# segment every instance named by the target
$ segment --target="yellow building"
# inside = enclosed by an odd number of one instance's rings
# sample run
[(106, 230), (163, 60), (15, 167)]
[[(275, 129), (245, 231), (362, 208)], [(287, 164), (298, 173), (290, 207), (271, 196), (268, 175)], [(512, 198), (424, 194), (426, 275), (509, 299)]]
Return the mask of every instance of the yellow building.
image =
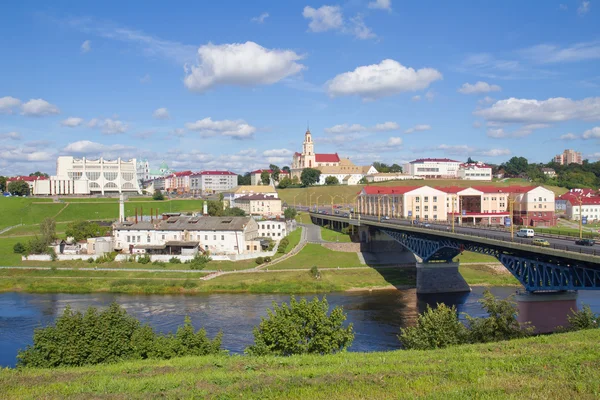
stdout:
[(262, 194), (254, 194), (240, 197), (235, 200), (235, 206), (241, 209), (249, 215), (259, 215), (268, 218), (276, 217), (282, 215), (282, 204), (281, 199), (276, 198)]

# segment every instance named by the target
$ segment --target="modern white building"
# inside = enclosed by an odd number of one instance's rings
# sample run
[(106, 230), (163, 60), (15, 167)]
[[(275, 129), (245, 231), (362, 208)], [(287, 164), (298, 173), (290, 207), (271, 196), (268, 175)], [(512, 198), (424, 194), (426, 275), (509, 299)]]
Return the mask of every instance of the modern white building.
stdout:
[(380, 182), (396, 180), (420, 180), (425, 179), (421, 176), (417, 176), (400, 173), (376, 173), (374, 174), (368, 175), (365, 177), (368, 183), (376, 182)]
[(430, 179), (454, 179), (458, 177), (458, 171), (461, 163), (458, 161), (445, 158), (425, 158), (415, 160), (408, 163), (403, 166), (403, 171), (405, 174), (417, 176)]
[(581, 219), (588, 222), (597, 222), (600, 218), (600, 196), (595, 196), (595, 195), (587, 197), (567, 194), (560, 197), (566, 200), (566, 215), (568, 219), (578, 221)]
[(137, 164), (136, 159), (124, 160), (120, 158), (114, 160), (79, 158), (68, 156), (62, 156), (57, 158), (57, 173), (48, 180), (36, 181), (33, 194), (38, 195), (77, 195), (131, 193), (142, 194), (137, 177)]
[(195, 173), (190, 176), (190, 192), (193, 194), (208, 194), (225, 192), (237, 186), (237, 174), (229, 171), (204, 171)]
[(465, 180), (492, 181), (492, 167), (485, 164), (481, 162), (476, 162), (474, 163), (466, 163), (460, 164), (458, 171), (458, 178)]

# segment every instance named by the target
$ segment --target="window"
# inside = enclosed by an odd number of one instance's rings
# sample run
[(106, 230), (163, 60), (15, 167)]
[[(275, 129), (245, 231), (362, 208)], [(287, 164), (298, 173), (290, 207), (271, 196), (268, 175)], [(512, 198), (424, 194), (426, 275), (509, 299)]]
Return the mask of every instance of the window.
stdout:
[(250, 248), (250, 245), (247, 245), (247, 249), (249, 252)]
[(281, 232), (280, 233), (279, 231), (278, 236), (281, 236)]
[(224, 240), (224, 235), (221, 235), (221, 240), (224, 241), (225, 239)]
[(415, 211), (418, 212), (420, 211), (419, 205), (418, 207), (417, 205)]
[(137, 239), (138, 242), (141, 242), (141, 236), (138, 236)]
[(215, 240), (217, 240), (217, 236), (215, 235), (213, 235), (213, 240), (217, 241)]
[(419, 203), (420, 201), (420, 197), (416, 197), (415, 200), (416, 203)]
[(434, 220), (437, 220), (437, 214), (434, 214), (433, 217)]
[(433, 196), (433, 202), (437, 202), (437, 196)]
[(207, 242), (208, 238), (208, 235), (205, 235), (205, 239)]
[(435, 205), (434, 204), (433, 209), (434, 212), (437, 211), (437, 206)]
[(130, 236), (127, 236), (127, 242), (128, 242), (132, 241), (130, 240)]
[(428, 210), (428, 206), (424, 206), (424, 211), (427, 212)]
[(428, 196), (425, 196), (424, 198), (424, 202), (428, 202)]
[(162, 238), (163, 241), (165, 239), (165, 235), (163, 233)]
[(149, 235), (147, 237), (147, 243), (150, 243), (151, 239)]
[(257, 246), (255, 244), (254, 248), (255, 252), (257, 250)]

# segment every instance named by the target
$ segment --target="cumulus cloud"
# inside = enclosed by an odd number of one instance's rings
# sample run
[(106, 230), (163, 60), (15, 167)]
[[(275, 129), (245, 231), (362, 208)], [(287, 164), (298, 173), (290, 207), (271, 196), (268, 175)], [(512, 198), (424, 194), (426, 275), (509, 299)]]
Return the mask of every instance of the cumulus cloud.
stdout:
[(21, 105), (21, 101), (18, 99), (10, 96), (6, 96), (1, 98), (0, 99), (0, 114), (11, 114), (13, 113), (15, 108), (19, 107)]
[(174, 128), (170, 133), (171, 136), (181, 137), (185, 136), (185, 130), (182, 128)]
[(500, 91), (501, 87), (497, 85), (490, 85), (488, 82), (479, 81), (474, 84), (464, 83), (457, 91), (463, 94), (477, 94), (486, 93), (494, 91)]
[(475, 121), (472, 123), (472, 127), (477, 129), (481, 127), (482, 125), (483, 124), (479, 121)]
[(317, 9), (306, 5), (303, 11), (304, 18), (309, 19), (309, 31), (317, 33), (333, 30), (346, 34), (350, 34), (360, 39), (366, 39), (375, 38), (376, 36), (364, 23), (362, 15), (358, 14), (346, 21), (339, 6), (332, 6), (324, 5)]
[(571, 120), (595, 120), (600, 119), (600, 97), (591, 97), (580, 100), (573, 100), (569, 98), (550, 98), (546, 100), (524, 99), (511, 98), (498, 101), (488, 108), (480, 110), (476, 110), (474, 114), (485, 118), (490, 121), (510, 123), (549, 123), (566, 121)]
[(82, 53), (86, 53), (90, 51), (91, 49), (91, 41), (89, 40), (85, 40), (82, 44), (80, 48)]
[(403, 139), (399, 137), (390, 137), (388, 140), (387, 144), (388, 146), (397, 147), (402, 145), (403, 143)]
[(252, 18), (251, 21), (254, 22), (261, 24), (269, 17), (269, 13), (265, 12), (256, 17)]
[(67, 153), (82, 154), (96, 154), (114, 151), (133, 150), (135, 149), (130, 146), (126, 146), (121, 144), (107, 145), (99, 143), (86, 140), (80, 140), (82, 141), (73, 142), (64, 147), (62, 151)]
[(23, 115), (30, 116), (38, 117), (42, 116), (46, 116), (61, 113), (58, 107), (42, 99), (32, 99), (25, 103), (21, 107)]
[(75, 127), (80, 126), (83, 122), (84, 121), (82, 118), (76, 117), (68, 117), (68, 118), (60, 122), (62, 126), (71, 127)]
[(123, 122), (119, 120), (109, 118), (102, 120), (96, 118), (92, 118), (88, 123), (88, 127), (93, 128), (99, 128), (103, 134), (108, 135), (112, 135), (125, 133), (128, 129), (128, 125)]
[(20, 140), (22, 136), (21, 135), (19, 132), (11, 131), (13, 132), (3, 133), (5, 134), (0, 134), (0, 138), (3, 139)]
[(391, 11), (391, 0), (376, 0), (368, 3), (368, 8), (375, 9), (381, 9)]
[(590, 1), (582, 1), (580, 4), (580, 5), (577, 10), (578, 14), (580, 15), (584, 15), (588, 13), (590, 9), (591, 3), (590, 5)]
[(416, 102), (421, 100), (421, 96), (420, 95), (416, 95), (412, 97), (411, 100)]
[(357, 95), (366, 100), (371, 100), (408, 91), (415, 91), (427, 88), (432, 82), (442, 79), (442, 74), (437, 70), (430, 68), (425, 68), (417, 70), (406, 67), (394, 60), (390, 59), (385, 59), (381, 63), (359, 67), (352, 71), (340, 74), (335, 77), (326, 83), (327, 90), (330, 96), (334, 97), (339, 96)]
[(594, 128), (587, 130), (582, 134), (583, 139), (600, 139), (600, 127), (594, 127)]
[(559, 139), (562, 140), (574, 140), (578, 139), (578, 136), (572, 133), (566, 133), (568, 134), (561, 135)]
[(48, 161), (54, 158), (54, 153), (49, 151), (32, 151), (32, 149), (24, 147), (11, 147), (5, 146), (0, 149), (0, 160), (6, 161), (21, 162), (26, 161), (35, 162), (44, 161)]
[(198, 48), (199, 64), (185, 67), (186, 73), (184, 84), (189, 90), (200, 92), (205, 91), (216, 85), (235, 85), (246, 86), (275, 83), (285, 78), (298, 73), (306, 67), (297, 62), (304, 57), (290, 50), (267, 49), (253, 42), (218, 45), (208, 44)]
[(505, 148), (504, 149), (500, 149), (480, 150), (476, 151), (475, 154), (478, 155), (491, 157), (506, 156), (511, 154), (511, 150)]
[(275, 149), (267, 150), (262, 153), (263, 156), (268, 157), (288, 157), (288, 158), (294, 154), (294, 152), (288, 149), (282, 148), (284, 149)]
[(375, 125), (371, 127), (364, 126), (360, 124), (339, 124), (329, 128), (325, 128), (325, 132), (331, 134), (355, 133), (362, 132), (382, 132), (398, 130), (401, 127), (395, 122), (389, 122), (380, 123)]
[(596, 59), (600, 58), (600, 41), (594, 41), (592, 42), (587, 42), (579, 43), (566, 47), (549, 44), (541, 44), (519, 51), (523, 56), (529, 59), (533, 62), (540, 63), (562, 63)]
[(404, 133), (409, 134), (415, 132), (430, 130), (431, 128), (431, 126), (426, 124), (419, 124), (404, 131)]
[(210, 117), (194, 122), (185, 124), (186, 129), (190, 130), (197, 131), (203, 136), (215, 136), (217, 135), (231, 137), (237, 139), (244, 139), (252, 137), (256, 130), (256, 128), (248, 124), (242, 120), (227, 120), (213, 121)]
[(454, 145), (440, 144), (432, 149), (442, 151), (446, 154), (454, 156), (465, 156), (470, 155), (477, 156), (494, 157), (510, 155), (511, 153), (510, 149), (501, 148), (485, 149), (481, 149), (473, 147), (466, 145)]
[[(502, 127), (494, 129), (495, 128), (491, 128), (487, 130), (487, 136), (493, 138), (507, 138), (511, 137), (513, 138), (518, 137), (522, 137), (527, 136), (531, 134), (536, 130), (546, 128), (550, 126), (549, 124), (536, 123), (532, 124), (528, 124), (524, 125), (513, 131), (509, 132), (505, 131)], [(495, 126), (492, 123), (491, 126)]]
[(158, 108), (160, 109), (156, 109), (153, 113), (153, 118), (158, 119), (169, 119), (170, 117), (168, 110), (165, 108)]

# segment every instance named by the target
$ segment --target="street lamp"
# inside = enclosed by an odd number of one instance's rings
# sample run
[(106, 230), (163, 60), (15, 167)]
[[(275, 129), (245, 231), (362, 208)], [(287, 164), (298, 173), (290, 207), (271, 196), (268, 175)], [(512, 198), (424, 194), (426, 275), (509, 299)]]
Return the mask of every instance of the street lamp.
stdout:
[(452, 195), (451, 197), (452, 205), (452, 233), (456, 232), (455, 231), (455, 199)]
[(308, 196), (308, 191), (307, 193), (307, 200), (308, 210), (310, 213), (310, 208), (312, 200), (312, 196), (316, 194), (316, 192), (314, 192), (310, 193), (310, 196)]
[(300, 195), (300, 193), (297, 194), (293, 197), (294, 201), (294, 209), (296, 209), (296, 197)]
[(582, 239), (582, 203), (583, 201), (581, 196), (576, 196), (575, 198), (577, 201), (579, 205), (579, 239)]
[(331, 199), (331, 210), (332, 216), (334, 212), (333, 210), (334, 206), (333, 208), (333, 202), (334, 198), (338, 197), (340, 195), (328, 195)]
[(515, 240), (514, 239), (514, 204), (516, 200), (516, 197), (512, 199), (509, 198), (509, 205), (510, 225), (511, 237), (511, 241)]
[(318, 212), (318, 206), (319, 208), (318, 204), (319, 198), (323, 196), (321, 195), (319, 195), (316, 197), (315, 206)]

